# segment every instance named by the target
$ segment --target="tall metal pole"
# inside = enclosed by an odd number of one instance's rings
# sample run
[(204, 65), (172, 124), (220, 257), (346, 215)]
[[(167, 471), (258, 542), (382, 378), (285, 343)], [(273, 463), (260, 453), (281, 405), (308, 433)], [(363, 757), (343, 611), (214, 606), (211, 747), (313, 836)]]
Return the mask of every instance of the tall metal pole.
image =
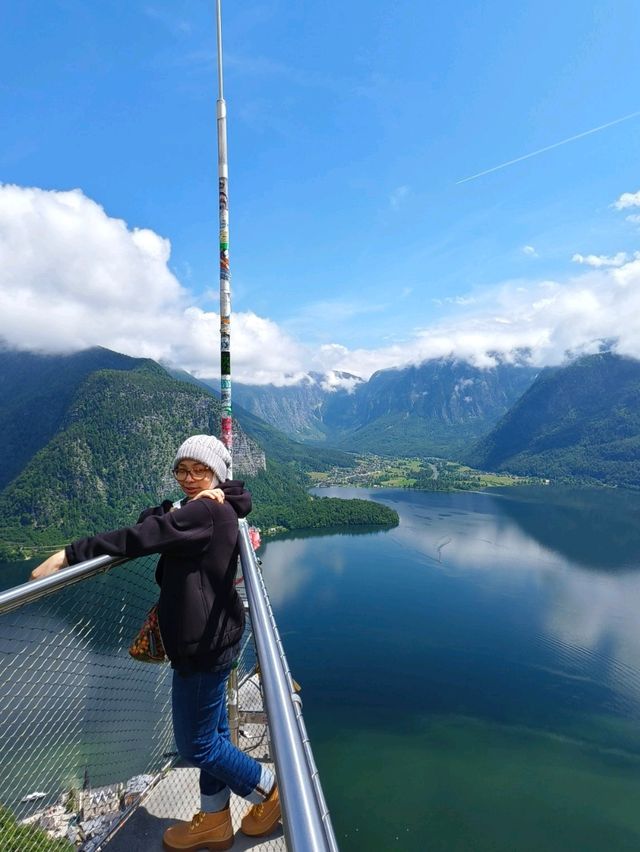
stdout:
[[(217, 121), (218, 151), (219, 207), (220, 345), (221, 383), (221, 417), (220, 421), (221, 439), (232, 455), (233, 450), (231, 380), (230, 335), (231, 304), (229, 250), (228, 191), (228, 172), (226, 114), (226, 104), (224, 99), (223, 78), (221, 0), (216, 0), (217, 24), (217, 54), (218, 76)], [(238, 746), (239, 736), (238, 689), (237, 665), (231, 670), (227, 684), (227, 708), (230, 737), (233, 744)], [(230, 480), (233, 476), (231, 464), (228, 474)]]
[[(231, 453), (233, 448), (232, 425), (231, 371), (230, 338), (231, 303), (229, 250), (228, 189), (228, 169), (226, 115), (226, 104), (224, 99), (222, 47), (221, 0), (216, 0), (217, 20), (217, 53), (218, 77), (217, 122), (218, 151), (219, 205), (220, 321), (221, 398), (221, 439)], [(231, 468), (228, 477), (233, 477)]]

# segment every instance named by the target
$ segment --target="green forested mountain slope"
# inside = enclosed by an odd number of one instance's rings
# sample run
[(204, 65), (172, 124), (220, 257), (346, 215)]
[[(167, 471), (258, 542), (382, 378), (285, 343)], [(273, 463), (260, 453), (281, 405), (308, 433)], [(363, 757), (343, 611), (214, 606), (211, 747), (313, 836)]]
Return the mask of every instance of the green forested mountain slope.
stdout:
[(0, 490), (18, 474), (36, 451), (45, 446), (59, 429), (68, 407), (80, 384), (94, 371), (104, 369), (132, 370), (147, 362), (143, 359), (136, 359), (99, 347), (68, 355), (40, 355), (35, 353), (0, 350), (0, 431), (3, 447), (0, 457)]
[[(69, 404), (58, 417), (59, 429), (50, 424), (51, 438), (23, 464), (19, 473), (0, 494), (0, 540), (7, 544), (61, 543), (73, 537), (134, 522), (143, 507), (168, 497), (181, 496), (169, 468), (176, 448), (190, 433), (219, 433), (220, 402), (211, 393), (196, 384), (173, 379), (154, 361), (125, 361), (123, 369), (88, 371), (83, 381), (74, 381), (72, 393), (64, 384), (62, 375), (55, 378)], [(236, 474), (245, 478), (254, 495), (253, 523), (291, 528), (342, 523), (394, 523), (398, 517), (388, 508), (369, 503), (358, 507), (348, 501), (317, 500), (308, 496), (303, 470), (313, 464), (305, 455), (296, 456), (299, 447), (267, 426), (267, 433), (281, 458), (266, 462), (259, 446), (234, 423), (234, 441), (237, 448)], [(30, 414), (19, 421), (25, 433), (50, 389), (43, 385), (40, 397), (35, 382), (28, 396)], [(1, 400), (0, 413), (6, 414)], [(292, 446), (287, 459), (287, 444)]]
[(398, 514), (388, 507), (370, 500), (311, 497), (307, 492), (307, 483), (304, 476), (292, 475), (291, 468), (284, 464), (267, 460), (267, 469), (255, 478), (247, 478), (247, 486), (252, 492), (254, 507), (251, 516), (251, 522), (264, 529), (275, 527), (287, 529), (299, 529), (343, 526), (394, 525), (398, 523)]
[(370, 453), (389, 456), (433, 456), (459, 460), (464, 454), (491, 426), (496, 421), (493, 417), (488, 422), (481, 418), (475, 418), (469, 422), (446, 423), (440, 418), (426, 417), (408, 412), (402, 413), (396, 412), (383, 415), (361, 427), (335, 438), (337, 445), (347, 451), (358, 453)]
[(355, 466), (355, 460), (353, 454), (329, 447), (319, 447), (312, 445), (303, 444), (290, 438), (275, 428), (239, 406), (233, 406), (234, 416), (244, 431), (254, 439), (265, 451), (269, 460), (295, 465), (300, 471), (323, 471), (333, 467), (351, 468)]
[(603, 353), (584, 357), (564, 367), (545, 369), (528, 390), (488, 436), (479, 443), (468, 456), (467, 461), (474, 466), (489, 470), (501, 470), (550, 478), (576, 477), (581, 479), (636, 487), (640, 486), (640, 362), (610, 353)]
[(158, 365), (150, 364), (131, 371), (105, 370), (91, 374), (80, 387), (67, 411), (61, 428), (47, 445), (35, 454), (19, 475), (0, 495), (0, 517), (18, 519), (23, 528), (59, 530), (63, 536), (82, 530), (108, 528), (136, 519), (141, 508), (178, 489), (170, 474), (170, 463), (177, 445), (192, 432), (216, 432), (219, 412), (214, 401), (196, 388), (170, 379)]

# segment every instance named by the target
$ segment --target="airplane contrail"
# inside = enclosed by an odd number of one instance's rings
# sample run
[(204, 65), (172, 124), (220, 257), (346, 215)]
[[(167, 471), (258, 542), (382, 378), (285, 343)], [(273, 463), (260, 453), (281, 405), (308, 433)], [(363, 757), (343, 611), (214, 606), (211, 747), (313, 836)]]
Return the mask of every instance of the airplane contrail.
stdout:
[(460, 180), (456, 181), (456, 185), (462, 184), (497, 171), (506, 167), (525, 160), (561, 146), (631, 119), (640, 115), (640, 110), (617, 119), (570, 137), (537, 150), (480, 172)]

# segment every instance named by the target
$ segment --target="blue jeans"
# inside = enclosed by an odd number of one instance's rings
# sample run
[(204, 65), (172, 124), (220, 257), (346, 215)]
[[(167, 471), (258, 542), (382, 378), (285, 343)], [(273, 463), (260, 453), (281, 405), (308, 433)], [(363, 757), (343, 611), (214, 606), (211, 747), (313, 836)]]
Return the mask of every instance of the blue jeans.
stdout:
[[(213, 811), (224, 808), (232, 791), (238, 795), (252, 799), (256, 789), (262, 793), (259, 783), (263, 774), (260, 764), (231, 743), (226, 709), (226, 689), (230, 668), (217, 672), (196, 672), (182, 673), (175, 669), (173, 673), (172, 704), (174, 733), (178, 751), (182, 758), (200, 769), (200, 789), (202, 801), (202, 810)], [(259, 802), (264, 795), (255, 798)]]

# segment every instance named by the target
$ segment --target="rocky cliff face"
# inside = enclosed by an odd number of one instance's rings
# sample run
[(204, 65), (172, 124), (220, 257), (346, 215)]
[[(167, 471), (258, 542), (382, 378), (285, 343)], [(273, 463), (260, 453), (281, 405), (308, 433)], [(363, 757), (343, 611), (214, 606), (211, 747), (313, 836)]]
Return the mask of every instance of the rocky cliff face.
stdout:
[(262, 386), (235, 384), (233, 393), (235, 402), (251, 413), (269, 423), (294, 439), (314, 441), (324, 440), (327, 429), (324, 420), (324, 411), (329, 400), (335, 401), (348, 397), (351, 390), (362, 384), (362, 379), (347, 373), (334, 371), (325, 375), (311, 372), (300, 384), (278, 387), (271, 385)]
[(492, 423), (508, 409), (530, 385), (537, 371), (529, 367), (503, 364), (487, 369), (480, 369), (462, 361), (440, 359), (401, 369), (385, 370), (374, 373), (367, 383), (362, 385), (347, 400), (337, 401), (327, 412), (325, 422), (331, 423), (331, 417), (337, 413), (344, 428), (350, 419), (349, 428), (357, 429), (381, 417), (397, 414), (406, 414), (439, 421), (445, 424), (460, 424), (479, 419)]
[(233, 454), (234, 462), (233, 469), (234, 477), (238, 478), (253, 477), (257, 476), (260, 472), (266, 470), (266, 458), (265, 453), (254, 440), (247, 435), (242, 430), (234, 420), (233, 427)]

